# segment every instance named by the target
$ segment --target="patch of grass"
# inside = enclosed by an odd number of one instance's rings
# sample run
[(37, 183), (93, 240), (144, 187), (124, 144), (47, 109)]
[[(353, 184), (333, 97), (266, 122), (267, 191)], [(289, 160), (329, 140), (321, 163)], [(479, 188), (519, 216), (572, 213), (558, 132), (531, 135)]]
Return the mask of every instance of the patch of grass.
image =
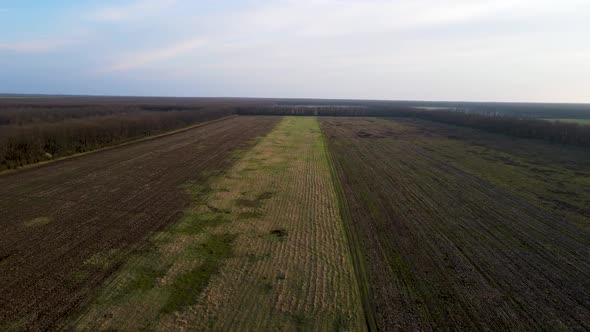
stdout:
[(130, 297), (147, 292), (158, 286), (158, 279), (165, 276), (171, 264), (163, 262), (155, 247), (150, 247), (148, 252), (144, 253), (133, 268), (129, 272), (127, 278), (124, 279), (124, 282), (119, 285), (116, 292), (111, 300), (115, 302), (121, 302)]
[(113, 256), (114, 256), (120, 251), (116, 249), (112, 249), (105, 252), (98, 253), (94, 255), (87, 259), (84, 263), (85, 266), (100, 267), (107, 267), (111, 265), (112, 264)]
[(269, 172), (275, 172), (277, 173), (286, 171), (289, 167), (289, 163), (285, 162), (277, 162), (279, 163), (267, 164), (260, 166), (260, 170), (262, 171)]
[(180, 234), (194, 235), (202, 233), (206, 227), (211, 227), (219, 225), (230, 221), (228, 217), (225, 212), (194, 212), (186, 212), (183, 218), (181, 223), (176, 227), (171, 229), (170, 232), (177, 234), (182, 233)]
[(344, 314), (340, 312), (338, 312), (335, 317), (333, 323), (333, 331), (348, 331), (350, 322)]
[(215, 213), (230, 214), (231, 212), (231, 210), (227, 209), (221, 209), (214, 206), (210, 204), (206, 204), (207, 208), (212, 212)]
[(263, 283), (262, 283), (261, 287), (263, 291), (263, 292), (267, 293), (271, 291), (272, 291), (273, 287), (271, 283), (269, 282), (265, 282)]
[(260, 217), (264, 215), (261, 211), (257, 211), (250, 211), (240, 212), (238, 216), (239, 219), (255, 219)]
[(52, 220), (51, 218), (47, 217), (39, 217), (35, 218), (25, 222), (24, 225), (27, 227), (40, 227), (49, 224)]
[(25, 330), (26, 322), (26, 320), (22, 319), (18, 320), (10, 320), (0, 321), (0, 330), (3, 331), (21, 331)]
[(263, 192), (255, 197), (254, 199), (249, 199), (243, 198), (237, 199), (234, 201), (237, 206), (254, 208), (258, 208), (262, 206), (263, 201), (270, 199), (273, 195), (273, 193), (269, 192)]
[(247, 254), (246, 257), (247, 261), (251, 263), (253, 263), (261, 261), (269, 258), (270, 256), (270, 254), (259, 255), (253, 254)]
[(288, 234), (287, 230), (284, 228), (277, 228), (279, 229), (274, 229), (270, 232), (270, 236), (274, 239), (278, 240), (279, 241), (284, 241), (286, 238)]
[(157, 280), (165, 275), (167, 271), (167, 267), (163, 267), (159, 265), (156, 260), (155, 264), (150, 263), (150, 264), (141, 265), (137, 271), (130, 280), (125, 289), (121, 294), (131, 293), (135, 291), (146, 291), (151, 289), (157, 285)]
[(309, 325), (309, 322), (305, 315), (301, 313), (297, 313), (292, 315), (292, 318), (296, 326), (296, 330), (299, 331), (307, 331), (309, 328), (308, 323)]
[(260, 194), (257, 197), (258, 200), (265, 200), (270, 199), (273, 195), (273, 193), (271, 192), (264, 192)]
[(171, 286), (170, 295), (161, 311), (167, 313), (178, 311), (185, 307), (196, 303), (201, 292), (208, 284), (212, 276), (218, 272), (225, 259), (229, 258), (232, 253), (232, 246), (231, 244), (236, 235), (228, 234), (222, 235), (211, 235), (207, 241), (195, 248), (196, 254), (204, 258), (204, 262), (199, 266), (176, 277)]
[(248, 168), (241, 169), (238, 173), (240, 175), (244, 175), (245, 173), (257, 171), (257, 168), (252, 167), (248, 167)]
[(254, 199), (254, 200), (242, 198), (238, 199), (237, 199), (234, 201), (236, 205), (241, 207), (256, 208), (260, 207), (261, 203), (260, 201)]

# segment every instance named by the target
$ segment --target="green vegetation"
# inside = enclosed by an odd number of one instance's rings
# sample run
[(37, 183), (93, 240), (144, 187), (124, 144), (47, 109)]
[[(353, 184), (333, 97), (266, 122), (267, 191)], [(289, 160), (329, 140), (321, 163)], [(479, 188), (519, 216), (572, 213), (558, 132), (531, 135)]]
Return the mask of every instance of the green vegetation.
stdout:
[(550, 121), (554, 121), (561, 122), (578, 124), (583, 125), (590, 125), (590, 119), (572, 118), (547, 118), (543, 120)]
[(273, 229), (270, 233), (271, 237), (280, 241), (284, 241), (286, 238), (288, 234), (288, 231), (284, 228), (280, 228), (276, 229)]
[(23, 224), (27, 227), (38, 227), (46, 225), (50, 223), (51, 221), (52, 220), (48, 217), (37, 217), (26, 222)]
[(232, 245), (235, 235), (229, 234), (223, 234), (210, 236), (208, 240), (199, 247), (191, 249), (197, 251), (197, 256), (201, 257), (204, 261), (198, 266), (176, 277), (171, 285), (172, 290), (170, 295), (162, 309), (163, 312), (170, 313), (178, 311), (197, 302), (199, 295), (208, 284), (211, 277), (218, 273), (224, 261), (232, 255)]

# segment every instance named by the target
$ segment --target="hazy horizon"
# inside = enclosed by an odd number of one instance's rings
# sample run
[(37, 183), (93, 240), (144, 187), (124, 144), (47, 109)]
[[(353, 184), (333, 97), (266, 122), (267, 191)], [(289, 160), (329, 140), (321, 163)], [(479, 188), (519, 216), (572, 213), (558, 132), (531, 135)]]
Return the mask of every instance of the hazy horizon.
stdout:
[(176, 0), (114, 1), (85, 1), (60, 0), (41, 4), (27, 0), (16, 2), (0, 2), (0, 93), (133, 96), (194, 97), (360, 99), (383, 100), (508, 102), (590, 103), (587, 89), (590, 84), (590, 45), (586, 41), (590, 25), (590, 2), (576, 0), (556, 1), (476, 1), (454, 0), (441, 4), (437, 1), (328, 0), (276, 1), (257, 0), (208, 2)]
[(422, 100), (394, 99), (372, 99), (360, 98), (356, 99), (346, 98), (338, 98), (320, 97), (316, 98), (300, 97), (281, 97), (237, 96), (219, 96), (213, 95), (209, 96), (187, 95), (182, 96), (172, 95), (162, 95), (150, 94), (138, 95), (130, 94), (126, 95), (116, 94), (57, 94), (0, 92), (0, 98), (10, 99), (11, 98), (47, 98), (56, 97), (81, 98), (158, 98), (217, 99), (251, 99), (288, 100), (306, 100), (329, 101), (365, 101), (388, 102), (428, 103), (463, 103), (486, 104), (498, 103), (501, 104), (539, 104), (572, 105), (586, 105), (590, 106), (590, 102), (565, 102), (543, 101), (513, 101), (499, 100), (495, 101), (485, 100), (436, 100), (426, 99)]

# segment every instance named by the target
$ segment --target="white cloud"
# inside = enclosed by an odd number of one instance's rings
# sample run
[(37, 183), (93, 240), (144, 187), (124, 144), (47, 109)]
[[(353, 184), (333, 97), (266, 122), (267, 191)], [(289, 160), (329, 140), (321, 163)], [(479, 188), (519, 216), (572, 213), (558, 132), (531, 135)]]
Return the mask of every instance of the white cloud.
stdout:
[(94, 10), (90, 16), (92, 20), (107, 22), (117, 22), (130, 20), (158, 14), (162, 10), (171, 7), (178, 1), (174, 0), (137, 0), (123, 5), (102, 7)]
[(42, 53), (56, 50), (61, 48), (69, 44), (73, 43), (73, 41), (61, 40), (36, 40), (32, 41), (27, 41), (8, 43), (0, 43), (0, 51), (6, 51), (20, 53)]
[(299, 36), (311, 36), (356, 35), (366, 33), (384, 33), (409, 29), (433, 27), (439, 25), (457, 24), (486, 19), (520, 16), (553, 11), (555, 6), (546, 0), (499, 0), (495, 1), (467, 0), (436, 1), (428, 0), (400, 0), (396, 1), (380, 0), (288, 0), (262, 4), (245, 12), (238, 16), (240, 26), (268, 33), (280, 31)]
[(427, 31), (435, 34), (438, 28), (442, 28), (462, 25), (467, 28), (462, 34), (469, 35), (472, 31), (468, 25), (494, 24), (497, 29), (509, 22), (517, 22), (533, 18), (540, 22), (544, 17), (567, 16), (571, 13), (578, 14), (590, 4), (587, 0), (568, 0), (560, 5), (551, 0), (448, 0), (442, 1), (428, 0), (280, 0), (255, 2), (255, 5), (240, 12), (215, 18), (224, 24), (219, 28), (234, 32), (234, 37), (249, 40), (263, 39), (273, 40), (321, 38), (325, 39), (336, 38), (346, 38), (352, 43), (358, 40), (385, 38), (395, 33), (402, 34), (417, 31)]
[(106, 71), (124, 71), (144, 66), (149, 64), (174, 58), (181, 55), (185, 54), (206, 44), (205, 40), (201, 39), (192, 39), (175, 44), (152, 50), (131, 53), (124, 56), (106, 69)]

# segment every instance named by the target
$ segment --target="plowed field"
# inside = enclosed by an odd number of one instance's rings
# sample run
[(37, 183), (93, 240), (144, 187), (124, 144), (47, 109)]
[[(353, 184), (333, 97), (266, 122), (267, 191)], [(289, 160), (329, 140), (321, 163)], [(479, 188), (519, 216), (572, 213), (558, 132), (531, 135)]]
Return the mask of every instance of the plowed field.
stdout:
[(240, 116), (165, 136), (0, 175), (0, 330), (14, 330), (319, 330), (590, 330), (590, 153), (585, 149), (510, 137), (420, 120), (330, 117), (290, 117)]
[(237, 117), (179, 133), (49, 164), (0, 176), (0, 277), (0, 320), (2, 328), (45, 329), (59, 327), (64, 318), (85, 303), (99, 285), (125, 262), (128, 256), (142, 247), (147, 237), (179, 218), (191, 201), (184, 185), (188, 182), (199, 182), (231, 165), (238, 155), (231, 151), (240, 151), (253, 145), (257, 137), (266, 134), (278, 122), (278, 118), (252, 117)]
[(358, 257), (366, 258), (361, 263), (366, 270), (370, 308), (380, 329), (426, 330), (435, 329), (539, 330), (590, 329), (590, 241), (588, 205), (590, 197), (587, 151), (516, 139), (421, 121), (403, 120), (324, 118), (321, 122), (350, 213), (349, 223)]

